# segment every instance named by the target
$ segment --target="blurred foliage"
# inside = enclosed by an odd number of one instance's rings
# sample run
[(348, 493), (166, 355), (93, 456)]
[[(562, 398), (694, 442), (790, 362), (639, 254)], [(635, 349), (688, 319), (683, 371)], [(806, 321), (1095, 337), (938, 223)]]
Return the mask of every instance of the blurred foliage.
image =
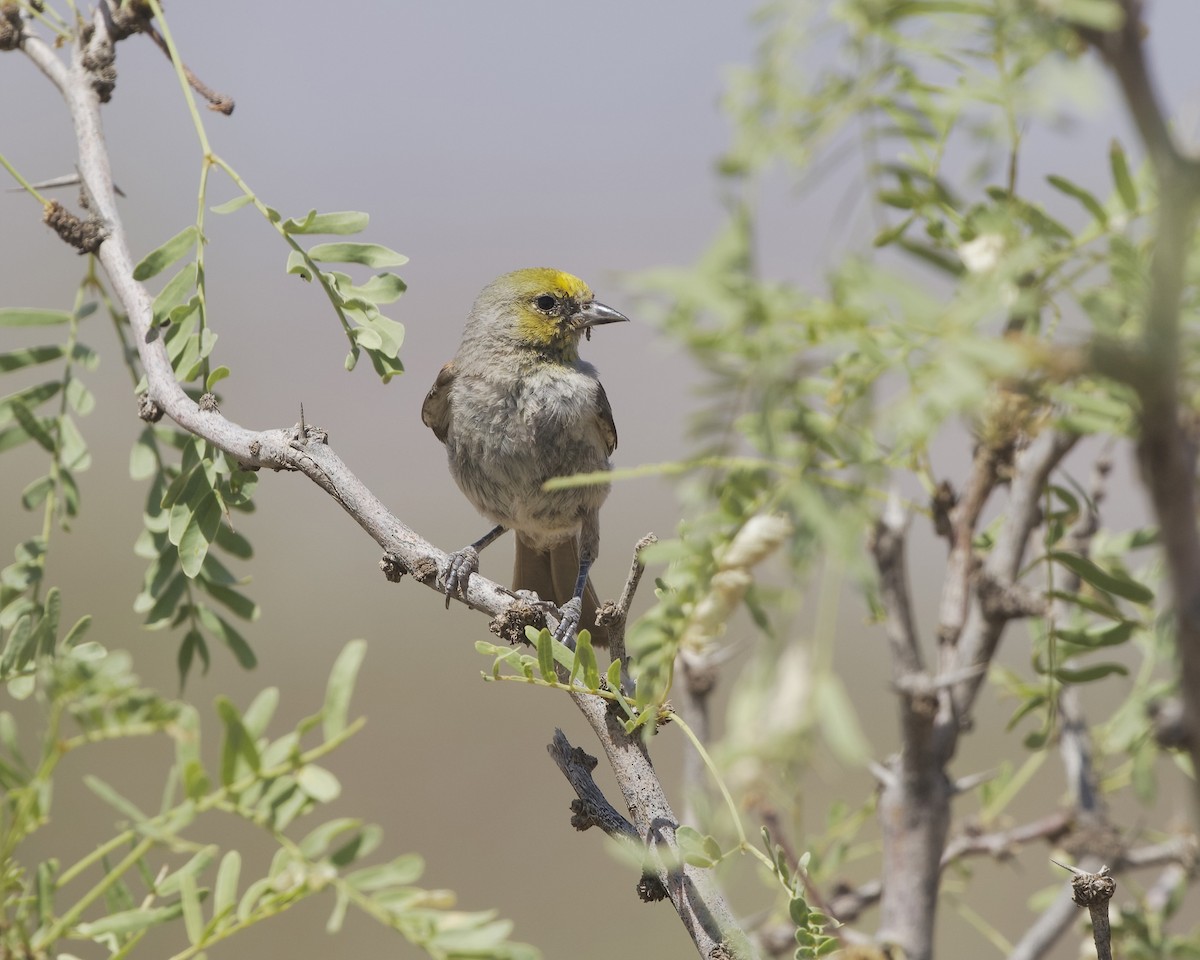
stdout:
[[(1105, 158), (1060, 154), (1060, 168), (1034, 179), (1026, 170), (1029, 131), (1066, 122), (1080, 104), (1097, 101), (1103, 80), (1074, 25), (1108, 29), (1121, 22), (1121, 8), (1109, 0), (910, 0), (843, 0), (827, 4), (778, 0), (757, 15), (762, 37), (755, 62), (732, 76), (725, 104), (736, 134), (720, 166), (729, 222), (694, 267), (643, 272), (635, 281), (669, 336), (683, 344), (705, 373), (686, 519), (676, 540), (653, 548), (668, 568), (657, 583), (659, 603), (629, 632), (640, 705), (664, 702), (681, 681), (674, 674), (728, 545), (747, 524), (769, 514), (790, 520), (784, 568), (747, 590), (746, 605), (759, 634), (750, 665), (735, 682), (722, 740), (709, 746), (742, 811), (769, 817), (803, 842), (803, 868), (784, 876), (778, 911), (798, 926), (798, 958), (827, 950), (796, 873), (827, 890), (853, 860), (876, 859), (870, 801), (839, 804), (815, 824), (800, 785), (821, 755), (852, 768), (891, 748), (864, 743), (846, 686), (833, 670), (833, 647), (850, 639), (833, 611), (843, 576), (859, 586), (871, 610), (879, 611), (866, 535), (891, 491), (918, 490), (924, 495), (906, 505), (919, 523), (938, 520), (932, 501), (942, 484), (962, 490), (973, 447), (992, 452), (1002, 488), (1020, 451), (1047, 428), (1095, 438), (1044, 489), (1045, 509), (1018, 584), (1043, 601), (1047, 615), (1030, 618), (1025, 671), (993, 669), (997, 692), (1015, 701), (1010, 727), (1037, 722), (1023, 737), (1033, 762), (1014, 761), (976, 791), (986, 828), (1032, 783), (1057, 731), (1057, 699), (1068, 686), (1100, 683), (1114, 705), (1092, 732), (1104, 788), (1154, 801), (1157, 756), (1145, 708), (1173, 691), (1169, 616), (1158, 599), (1154, 530), (1108, 530), (1076, 536), (1094, 510), (1085, 462), (1132, 436), (1138, 411), (1132, 391), (1089, 370), (1088, 343), (1130, 341), (1143, 331), (1156, 189), (1115, 141)], [(829, 187), (845, 190), (863, 242), (845, 227), (820, 290), (764, 274), (763, 262), (788, 263), (787, 251), (762, 250), (763, 196)], [(741, 626), (732, 637), (709, 635), (690, 651), (717, 663), (746, 640)], [(702, 829), (719, 836), (734, 829), (723, 810), (698, 798)], [(1198, 352), (1191, 336), (1184, 359), (1186, 394), (1197, 411)], [(1192, 251), (1184, 315), (1196, 315), (1200, 258)], [(832, 231), (832, 225), (807, 221), (797, 205), (793, 235)], [(975, 548), (985, 558), (999, 521), (992, 512)], [(956, 462), (945, 451), (964, 423), (971, 438)], [(817, 600), (810, 625), (796, 617), (801, 596)], [(1108, 170), (1107, 184), (1087, 183), (1097, 167)]]

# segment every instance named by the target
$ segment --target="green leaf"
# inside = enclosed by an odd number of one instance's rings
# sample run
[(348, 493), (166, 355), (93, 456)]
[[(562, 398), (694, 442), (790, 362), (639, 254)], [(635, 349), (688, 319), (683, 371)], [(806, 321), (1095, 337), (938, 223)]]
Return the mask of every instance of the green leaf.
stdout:
[(557, 681), (552, 643), (553, 639), (547, 630), (537, 632), (536, 644), (539, 668), (543, 681), (552, 682)]
[(1110, 166), (1115, 185), (1123, 204), (1128, 212), (1132, 213), (1136, 212), (1138, 205), (1138, 197), (1137, 190), (1129, 169), (1125, 153), (1119, 141), (1115, 139), (1111, 141), (1109, 153)]
[(14, 418), (13, 407), (19, 403), (32, 410), (49, 399), (57, 395), (63, 386), (61, 380), (54, 380), (35, 385), (13, 393), (0, 397), (0, 425)]
[(313, 270), (309, 265), (307, 257), (302, 251), (297, 250), (293, 250), (289, 253), (286, 265), (286, 272), (290, 275), (297, 275), (306, 282), (311, 282), (313, 278)]
[(72, 409), (81, 416), (85, 416), (93, 410), (96, 402), (94, 396), (82, 381), (73, 377), (67, 382), (66, 395)]
[(138, 481), (144, 480), (155, 474), (159, 467), (158, 455), (153, 432), (151, 428), (147, 427), (142, 430), (131, 449), (129, 469), (131, 479)]
[(1129, 641), (1137, 625), (1129, 621), (1114, 623), (1102, 623), (1092, 624), (1083, 629), (1059, 629), (1057, 633), (1058, 639), (1089, 648), (1096, 648), (1119, 645)]
[(164, 286), (152, 303), (153, 326), (160, 326), (167, 322), (172, 310), (190, 301), (198, 275), (198, 265), (192, 261), (179, 270)]
[(341, 834), (350, 831), (355, 831), (362, 827), (363, 821), (353, 818), (336, 818), (320, 825), (311, 831), (300, 841), (299, 848), (304, 857), (310, 860), (318, 860), (325, 856), (331, 843)]
[(210, 207), (211, 212), (221, 215), (232, 213), (253, 202), (254, 196), (247, 194), (242, 194), (215, 206)]
[(186, 255), (196, 244), (199, 236), (196, 226), (192, 224), (145, 256), (135, 267), (133, 275), (135, 280), (142, 281), (154, 276)]
[(712, 867), (719, 858), (719, 846), (717, 858), (711, 857), (711, 850), (715, 840), (709, 836), (703, 836), (694, 829), (687, 826), (680, 826), (676, 832), (676, 838), (679, 848), (680, 857), (689, 864), (699, 867)]
[(1108, 216), (1102, 204), (1088, 191), (1065, 178), (1053, 174), (1047, 176), (1047, 181), (1051, 186), (1081, 203), (1101, 226), (1108, 226)]
[[(212, 597), (226, 607), (237, 616), (248, 621), (256, 620), (260, 613), (260, 608), (255, 602), (238, 591), (228, 586), (213, 581), (203, 581), (202, 586)], [(210, 553), (206, 558), (206, 563), (213, 557)]]
[(360, 212), (346, 211), (319, 214), (312, 209), (303, 220), (289, 219), (283, 222), (282, 228), (286, 234), (321, 234), (348, 235), (358, 233), (367, 227), (369, 220), (369, 214)]
[(406, 283), (397, 275), (386, 272), (375, 276), (362, 285), (354, 285), (348, 275), (337, 273), (331, 274), (336, 278), (338, 291), (348, 300), (360, 300), (373, 304), (383, 304), (395, 302), (407, 289)]
[(408, 262), (408, 258), (384, 246), (369, 243), (347, 242), (317, 244), (307, 252), (312, 260), (319, 262), (357, 263), (373, 268), (398, 266)]
[(101, 799), (136, 824), (144, 823), (147, 819), (146, 815), (135, 805), (98, 777), (91, 775), (84, 775), (83, 779), (86, 786)]
[(164, 897), (172, 895), (179, 891), (184, 877), (190, 876), (193, 880), (210, 866), (219, 849), (216, 845), (207, 845), (194, 854), (185, 864), (155, 885), (155, 894), (160, 897)]
[(29, 347), (7, 353), (0, 354), (0, 373), (4, 373), (30, 366), (48, 362), (58, 359), (65, 355), (67, 348), (63, 345), (48, 345)]
[(322, 727), (324, 739), (327, 741), (337, 736), (346, 728), (350, 702), (358, 673), (366, 653), (366, 642), (362, 640), (354, 640), (346, 645), (337, 658), (329, 676), (322, 714)]
[(1084, 668), (1075, 668), (1061, 667), (1055, 670), (1054, 674), (1057, 679), (1065, 683), (1078, 684), (1090, 682), (1115, 674), (1123, 676), (1128, 675), (1128, 668), (1120, 664), (1114, 663), (1104, 663)]
[(383, 840), (383, 831), (379, 826), (372, 824), (366, 824), (353, 836), (330, 854), (329, 860), (332, 865), (340, 868), (350, 864), (374, 851)]
[(177, 919), (182, 913), (183, 908), (180, 902), (157, 908), (142, 908), (115, 913), (92, 922), (79, 923), (75, 928), (80, 936), (98, 941), (107, 936), (127, 936), (144, 930), (149, 927)]
[(365, 892), (375, 891), (391, 887), (402, 887), (414, 884), (423, 874), (425, 866), (423, 859), (418, 854), (409, 854), (397, 858), (386, 864), (369, 867), (348, 874), (345, 878), (346, 882), (358, 890)]
[(253, 554), (252, 546), (246, 538), (232, 529), (227, 525), (222, 525), (219, 529), (215, 540), (216, 544), (231, 555), (241, 559), (250, 559)]
[(21, 504), (28, 510), (32, 510), (41, 505), (55, 485), (52, 476), (43, 476), (29, 483), (21, 493)]
[(62, 641), (62, 646), (67, 649), (71, 648), (80, 642), (90, 626), (92, 621), (91, 615), (84, 615), (73, 625), (64, 637)]
[(577, 636), (576, 649), (576, 660), (581, 669), (584, 685), (590, 690), (594, 691), (598, 689), (600, 676), (596, 656), (590, 638), (590, 633), (586, 630), (580, 630)]
[(296, 776), (297, 783), (304, 792), (314, 800), (320, 803), (330, 803), (340, 795), (341, 787), (336, 777), (329, 771), (314, 764), (306, 764), (297, 771)]
[(192, 874), (184, 874), (181, 879), (180, 886), (180, 901), (182, 905), (187, 938), (191, 944), (197, 944), (204, 938), (204, 922), (200, 902), (200, 897), (195, 878)]
[(178, 544), (180, 566), (189, 578), (195, 578), (199, 573), (209, 546), (215, 536), (222, 517), (221, 503), (211, 491), (195, 509), (181, 535)]
[(214, 889), (213, 920), (217, 921), (235, 908), (241, 863), (240, 853), (236, 850), (230, 850), (224, 855), (218, 868)]
[(280, 697), (278, 687), (266, 687), (257, 694), (242, 715), (242, 723), (251, 737), (256, 739), (264, 735), (278, 705)]
[(1047, 557), (1072, 571), (1088, 584), (1104, 592), (1118, 596), (1138, 604), (1147, 604), (1153, 601), (1155, 595), (1148, 587), (1133, 580), (1127, 574), (1105, 571), (1089, 559), (1079, 555), (1058, 551), (1050, 551)]
[(329, 934), (338, 933), (342, 928), (350, 901), (349, 896), (343, 888), (337, 888), (334, 907), (326, 923), (325, 931)]
[(252, 649), (241, 634), (224, 619), (202, 604), (196, 604), (196, 611), (202, 625), (225, 644), (234, 655), (240, 666), (246, 669), (253, 669), (257, 664), (257, 659)]
[(216, 707), (225, 729), (225, 738), (222, 746), (221, 763), (221, 781), (223, 786), (229, 787), (237, 777), (239, 759), (244, 760), (256, 774), (261, 768), (261, 761), (257, 748), (243, 723), (240, 715), (231, 701), (222, 695), (216, 698)]
[(26, 308), (0, 308), (0, 327), (37, 326), (57, 325), (67, 323), (72, 319), (72, 315), (68, 312)]
[(230, 376), (231, 374), (229, 367), (222, 365), (212, 370), (207, 377), (205, 385), (207, 391), (211, 391), (216, 384)]
[(23, 403), (15, 402), (12, 406), (12, 412), (26, 434), (41, 446), (46, 451), (53, 454), (56, 450), (56, 441), (49, 431), (49, 426), (54, 421), (38, 419)]

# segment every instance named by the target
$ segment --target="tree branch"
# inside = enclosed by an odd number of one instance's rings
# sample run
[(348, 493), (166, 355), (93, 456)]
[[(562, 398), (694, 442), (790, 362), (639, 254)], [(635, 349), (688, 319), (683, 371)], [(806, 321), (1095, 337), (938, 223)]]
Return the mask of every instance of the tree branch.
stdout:
[[(432, 588), (448, 557), (392, 514), (329, 447), (323, 432), (310, 428), (251, 431), (190, 399), (176, 380), (165, 346), (152, 327), (151, 296), (133, 277), (133, 261), (117, 206), (89, 53), (95, 47), (112, 46), (103, 3), (94, 15), (87, 41), (74, 49), (69, 68), (40, 38), (26, 38), (21, 48), (61, 92), (71, 116), (79, 153), (78, 168), (92, 208), (108, 232), (97, 253), (118, 301), (127, 313), (152, 404), (183, 429), (211, 443), (249, 469), (293, 470), (304, 474), (326, 491), (385, 550), (385, 572), (391, 577), (407, 571)], [(599, 698), (577, 693), (573, 698), (598, 735), (629, 807), (635, 829), (657, 857), (668, 894), (703, 958), (747, 958), (755, 955), (709, 871), (682, 863), (675, 839), (676, 821), (641, 741), (627, 736)], [(494, 616), (509, 613), (518, 601), (507, 589), (475, 573), (469, 579), (465, 602)]]
[[(1015, 584), (1029, 538), (1041, 520), (1041, 495), (1049, 476), (1078, 440), (1077, 436), (1047, 428), (1016, 458), (1007, 509), (994, 544), (984, 563), (979, 582), (989, 583), (989, 589), (1009, 589)], [(960, 729), (966, 723), (1009, 618), (977, 601), (972, 603), (958, 645), (943, 658), (942, 671), (974, 667), (979, 669), (958, 683), (941, 698), (936, 735), (938, 753), (946, 763), (954, 755)]]
[(937, 756), (932, 752), (934, 724), (938, 706), (937, 688), (923, 669), (911, 603), (904, 551), (906, 520), (897, 498), (892, 497), (876, 526), (871, 546), (879, 574), (882, 601), (887, 613), (887, 634), (892, 653), (893, 685), (899, 693), (902, 746), (900, 754), (890, 760), (879, 802), (883, 841), (883, 878), (879, 940), (899, 945), (911, 960), (925, 960), (932, 955), (940, 865), (950, 821), (951, 785)]

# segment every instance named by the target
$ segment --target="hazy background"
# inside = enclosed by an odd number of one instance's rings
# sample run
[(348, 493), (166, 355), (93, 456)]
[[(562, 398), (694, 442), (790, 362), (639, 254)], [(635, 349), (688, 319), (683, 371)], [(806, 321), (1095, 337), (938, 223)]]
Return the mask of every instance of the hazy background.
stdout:
[[(553, 265), (578, 274), (636, 322), (599, 331), (583, 352), (601, 369), (620, 432), (619, 467), (679, 456), (698, 374), (675, 346), (642, 321), (620, 278), (639, 269), (694, 261), (723, 221), (713, 163), (730, 138), (718, 106), (726, 69), (753, 56), (752, 3), (612, 2), (602, 5), (552, 3), (234, 3), (170, 4), (169, 22), (186, 61), (209, 85), (237, 99), (234, 116), (205, 115), (212, 144), (269, 204), (294, 217), (310, 209), (370, 211), (367, 238), (407, 253), (409, 293), (387, 313), (407, 326), (406, 375), (383, 387), (368, 369), (344, 373), (345, 338), (321, 293), (283, 272), (287, 249), (252, 209), (209, 219), (207, 263), (212, 324), (220, 336), (214, 359), (234, 369), (222, 386), (224, 415), (251, 428), (291, 425), (303, 408), (347, 462), (401, 518), (446, 550), (476, 539), (487, 527), (449, 481), (441, 447), (419, 421), (419, 405), (441, 364), (452, 355), (473, 296), (492, 278), (517, 266)], [(221, 691), (243, 706), (265, 685), (284, 691), (277, 730), (319, 706), (329, 666), (346, 639), (365, 636), (370, 648), (355, 704), (370, 725), (329, 763), (345, 788), (328, 815), (356, 815), (385, 826), (384, 853), (421, 852), (429, 862), (423, 885), (452, 887), (464, 909), (495, 907), (549, 957), (600, 957), (637, 943), (640, 956), (689, 956), (690, 947), (669, 905), (643, 906), (633, 896), (634, 877), (608, 857), (596, 832), (578, 836), (568, 825), (571, 792), (543, 751), (556, 725), (592, 752), (590, 735), (567, 700), (539, 690), (481, 683), (474, 640), (490, 639), (484, 620), (410, 582), (390, 586), (376, 570), (379, 551), (319, 488), (296, 476), (262, 475), (256, 515), (241, 522), (257, 550), (249, 592), (264, 607), (261, 620), (246, 630), (261, 663), (248, 675), (217, 649), (209, 676), (193, 675), (185, 693), (205, 710), (211, 756), (218, 730), (209, 703)], [(100, 403), (83, 425), (94, 455), (75, 532), (52, 542), (49, 582), (64, 585), (67, 618), (92, 611), (94, 637), (132, 652), (146, 682), (173, 691), (177, 637), (143, 632), (131, 608), (145, 565), (131, 554), (146, 490), (127, 481), (128, 449), (141, 426), (110, 328), (95, 314), (82, 335), (105, 359), (88, 381)], [(169, 63), (147, 40), (120, 44), (118, 89), (104, 116), (134, 256), (150, 250), (194, 219), (200, 154)], [(855, 186), (859, 157), (812, 190), (770, 185), (762, 246), (767, 271), (818, 285), (827, 266), (873, 231)], [(75, 161), (70, 127), (56, 93), (20, 54), (0, 55), (0, 150), (32, 180), (66, 173)], [(0, 194), (0, 303), (69, 309), (81, 264), (37, 219), (40, 211), (24, 194)], [(213, 952), (220, 956), (416, 954), (395, 935), (353, 914), (339, 941), (321, 932), (332, 899), (319, 898)], [(1134, 147), (1114, 92), (1105, 84), (1091, 109), (1065, 131), (1031, 130), (1024, 184), (1053, 168), (1104, 190), (1106, 143), (1116, 133)], [(618, 592), (633, 542), (644, 532), (673, 533), (679, 512), (666, 482), (642, 480), (617, 485), (604, 511), (602, 556), (594, 576), (602, 596)], [(1149, 11), (1155, 65), (1185, 136), (1194, 131), (1200, 81), (1193, 52), (1200, 6), (1162, 1)], [(879, 637), (852, 613), (842, 618), (839, 654), (880, 755), (896, 744)], [(65, 765), (45, 843), (66, 859), (108, 836), (108, 820), (87, 822), (97, 802), (72, 787), (83, 767), (74, 756)], [(155, 805), (171, 750), (164, 740), (104, 749), (106, 779), (148, 806)], [(43, 468), (43, 457), (27, 449), (0, 459), (0, 542), (13, 544), (41, 525), (19, 507), (19, 490)], [(1020, 937), (1023, 898), (1049, 881), (1042, 850), (1031, 875), (995, 867), (990, 875), (1016, 907), (1004, 935)], [(863, 797), (869, 781), (824, 766), (804, 788), (816, 817), (830, 796)], [(963, 771), (988, 767), (1017, 741), (987, 734), (1006, 716), (988, 701)], [(683, 739), (669, 731), (657, 740), (656, 762), (674, 784)], [(484, 554), (483, 573), (505, 579), (512, 547), (502, 542)], [(942, 549), (919, 540), (914, 570), (938, 570)], [(972, 950), (985, 942), (960, 920), (946, 928)], [(1126, 488), (1117, 515), (1138, 517), (1141, 501)], [(234, 195), (213, 173), (212, 203)], [(250, 843), (251, 832), (233, 825), (229, 842)], [(738, 903), (747, 912), (761, 902), (752, 889)], [(31, 339), (6, 331), (0, 350)]]

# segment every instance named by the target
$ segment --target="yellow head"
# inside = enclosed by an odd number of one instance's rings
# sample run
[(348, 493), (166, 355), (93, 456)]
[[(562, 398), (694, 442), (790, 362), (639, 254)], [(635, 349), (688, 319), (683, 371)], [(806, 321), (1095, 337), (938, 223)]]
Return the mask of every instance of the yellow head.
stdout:
[(501, 338), (515, 345), (565, 359), (575, 359), (580, 335), (589, 332), (596, 325), (627, 320), (621, 313), (595, 300), (593, 292), (584, 281), (568, 273), (550, 268), (527, 268), (504, 275), (486, 287), (477, 300), (467, 327), (467, 337)]

